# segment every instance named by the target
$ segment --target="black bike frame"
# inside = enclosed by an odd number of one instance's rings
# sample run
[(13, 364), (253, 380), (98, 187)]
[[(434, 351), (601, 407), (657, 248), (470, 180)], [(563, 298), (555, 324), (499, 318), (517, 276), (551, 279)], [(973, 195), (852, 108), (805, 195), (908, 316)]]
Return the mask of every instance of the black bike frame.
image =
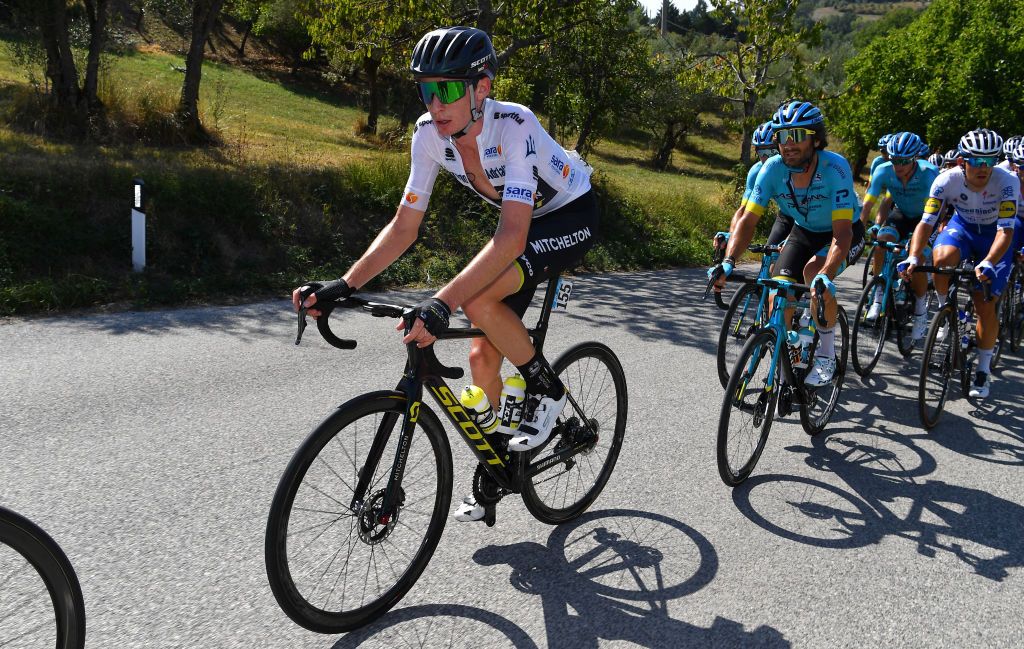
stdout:
[[(489, 475), (502, 489), (517, 493), (526, 479), (542, 472), (553, 465), (566, 460), (590, 447), (590, 440), (563, 449), (531, 464), (527, 452), (509, 453), (490, 445), (498, 436), (484, 434), (443, 379), (463, 377), (463, 369), (444, 367), (436, 357), (432, 344), (422, 349), (411, 343), (407, 345), (408, 357), (405, 370), (396, 390), (406, 395), (406, 405), (398, 447), (387, 484), (378, 522), (386, 524), (399, 503), (400, 486), (420, 409), (425, 386)], [(353, 511), (361, 513), (370, 481), (376, 471), (397, 419), (398, 413), (388, 413), (383, 417), (360, 474), (350, 506)], [(560, 277), (555, 275), (549, 280), (537, 327), (527, 330), (537, 351), (541, 354), (552, 307)], [(463, 339), (485, 336), (479, 328), (450, 328), (437, 336), (438, 340)], [(569, 401), (578, 413), (582, 411), (570, 393)], [(406, 316), (406, 333), (411, 326), (413, 320)], [(590, 421), (583, 424), (590, 427)]]

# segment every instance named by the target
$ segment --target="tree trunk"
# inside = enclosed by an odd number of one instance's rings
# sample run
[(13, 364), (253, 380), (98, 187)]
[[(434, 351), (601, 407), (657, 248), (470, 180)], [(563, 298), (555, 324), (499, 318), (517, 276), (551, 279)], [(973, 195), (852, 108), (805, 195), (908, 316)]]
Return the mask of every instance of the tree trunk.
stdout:
[(178, 117), (181, 122), (186, 139), (191, 142), (204, 142), (208, 137), (200, 122), (198, 108), (199, 90), (206, 42), (221, 10), (224, 0), (194, 0), (190, 45), (186, 58), (186, 69), (178, 111)]
[(368, 101), (366, 131), (371, 134), (377, 135), (378, 122), (380, 111), (380, 107), (378, 81), (378, 71), (382, 61), (376, 57), (372, 55), (364, 57), (363, 65), (367, 80), (369, 95)]
[(675, 122), (666, 122), (664, 132), (659, 146), (654, 156), (653, 163), (656, 169), (663, 171), (667, 169), (671, 161), (672, 155), (678, 141), (680, 132)]
[(100, 113), (104, 107), (98, 97), (98, 71), (101, 54), (106, 35), (105, 33), (108, 15), (109, 0), (86, 0), (85, 4), (90, 28), (90, 35), (84, 91), (84, 97), (86, 104), (86, 108), (90, 116)]
[(585, 117), (578, 137), (574, 148), (583, 156), (589, 154), (591, 143), (589, 140), (592, 134), (595, 121), (597, 117), (597, 113), (593, 110)]
[(38, 9), (39, 24), (47, 57), (46, 76), (51, 80), (51, 97), (56, 105), (71, 112), (75, 111), (80, 93), (77, 72), (68, 36), (68, 23), (65, 0), (46, 0), (46, 4)]
[(751, 164), (751, 139), (753, 128), (751, 125), (751, 119), (754, 114), (757, 97), (750, 91), (744, 92), (743, 111), (742, 130), (741, 153), (741, 160), (744, 167), (749, 167)]
[(238, 48), (238, 54), (240, 58), (245, 58), (245, 47), (253, 25), (253, 21), (249, 20), (251, 21), (246, 21), (240, 44)]

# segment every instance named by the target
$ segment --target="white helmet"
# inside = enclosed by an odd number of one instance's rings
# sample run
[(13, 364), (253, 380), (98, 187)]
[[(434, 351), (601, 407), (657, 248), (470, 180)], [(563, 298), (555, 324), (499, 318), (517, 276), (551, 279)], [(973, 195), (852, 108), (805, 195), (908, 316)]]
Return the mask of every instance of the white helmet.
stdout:
[(989, 129), (981, 128), (969, 132), (962, 137), (959, 142), (959, 150), (965, 156), (990, 156), (1000, 154), (1002, 150), (1003, 138), (997, 133)]

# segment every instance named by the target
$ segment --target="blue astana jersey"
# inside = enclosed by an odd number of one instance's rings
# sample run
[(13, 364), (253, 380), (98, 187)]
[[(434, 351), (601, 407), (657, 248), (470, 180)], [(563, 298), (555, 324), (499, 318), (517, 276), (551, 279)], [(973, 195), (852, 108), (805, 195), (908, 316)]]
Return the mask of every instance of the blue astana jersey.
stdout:
[(916, 220), (921, 218), (932, 184), (939, 173), (938, 169), (925, 161), (915, 160), (916, 169), (905, 186), (897, 176), (892, 162), (885, 162), (877, 166), (871, 175), (870, 184), (864, 201), (874, 202), (887, 191), (891, 196), (895, 205), (906, 218)]
[(765, 162), (758, 174), (745, 209), (758, 216), (762, 215), (769, 201), (774, 200), (786, 214), (792, 217), (797, 225), (812, 232), (824, 232), (832, 230), (832, 222), (840, 220), (852, 221), (855, 209), (859, 208), (859, 200), (854, 190), (852, 171), (846, 159), (841, 155), (825, 150), (817, 151), (818, 160), (810, 185), (805, 188), (795, 188), (791, 180), (791, 171), (785, 164), (781, 156), (776, 156)]

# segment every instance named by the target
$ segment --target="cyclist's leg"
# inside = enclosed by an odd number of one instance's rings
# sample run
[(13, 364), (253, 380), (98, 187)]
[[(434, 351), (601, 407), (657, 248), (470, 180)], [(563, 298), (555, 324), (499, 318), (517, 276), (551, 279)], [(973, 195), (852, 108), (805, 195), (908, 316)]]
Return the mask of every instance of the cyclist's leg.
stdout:
[(780, 213), (776, 217), (767, 239), (767, 244), (773, 246), (781, 244), (789, 235), (793, 227), (794, 223), (793, 219)]
[[(890, 222), (879, 230), (876, 239), (881, 242), (896, 242), (900, 237), (900, 232), (896, 225)], [(873, 297), (873, 302), (868, 312), (867, 317), (868, 320), (875, 320), (880, 310), (884, 296), (885, 284), (880, 284), (875, 290), (875, 294)], [(875, 273), (877, 276), (881, 271), (881, 262), (876, 264)], [(879, 253), (885, 253), (881, 247), (876, 248), (876, 262)]]
[[(798, 283), (802, 281), (802, 270), (807, 263), (824, 244), (831, 240), (831, 232), (822, 233), (809, 231), (797, 225), (792, 230), (787, 240), (786, 245), (780, 253), (773, 270), (773, 278)], [(787, 308), (785, 315), (785, 321), (788, 327), (793, 320), (793, 308)]]
[[(509, 296), (515, 294), (521, 289), (523, 282), (518, 264), (514, 263), (486, 288), (465, 302), (462, 307), (466, 315), (474, 325), (484, 331), (487, 337), (474, 339), (471, 343), (469, 361), (473, 382), (484, 390), (490, 402), (497, 407), (502, 385), (500, 370), (503, 358), (508, 357), (513, 364), (523, 364), (533, 357), (534, 348), (521, 318), (525, 308), (519, 313), (503, 301)], [(500, 348), (494, 343), (495, 339), (500, 341)]]

